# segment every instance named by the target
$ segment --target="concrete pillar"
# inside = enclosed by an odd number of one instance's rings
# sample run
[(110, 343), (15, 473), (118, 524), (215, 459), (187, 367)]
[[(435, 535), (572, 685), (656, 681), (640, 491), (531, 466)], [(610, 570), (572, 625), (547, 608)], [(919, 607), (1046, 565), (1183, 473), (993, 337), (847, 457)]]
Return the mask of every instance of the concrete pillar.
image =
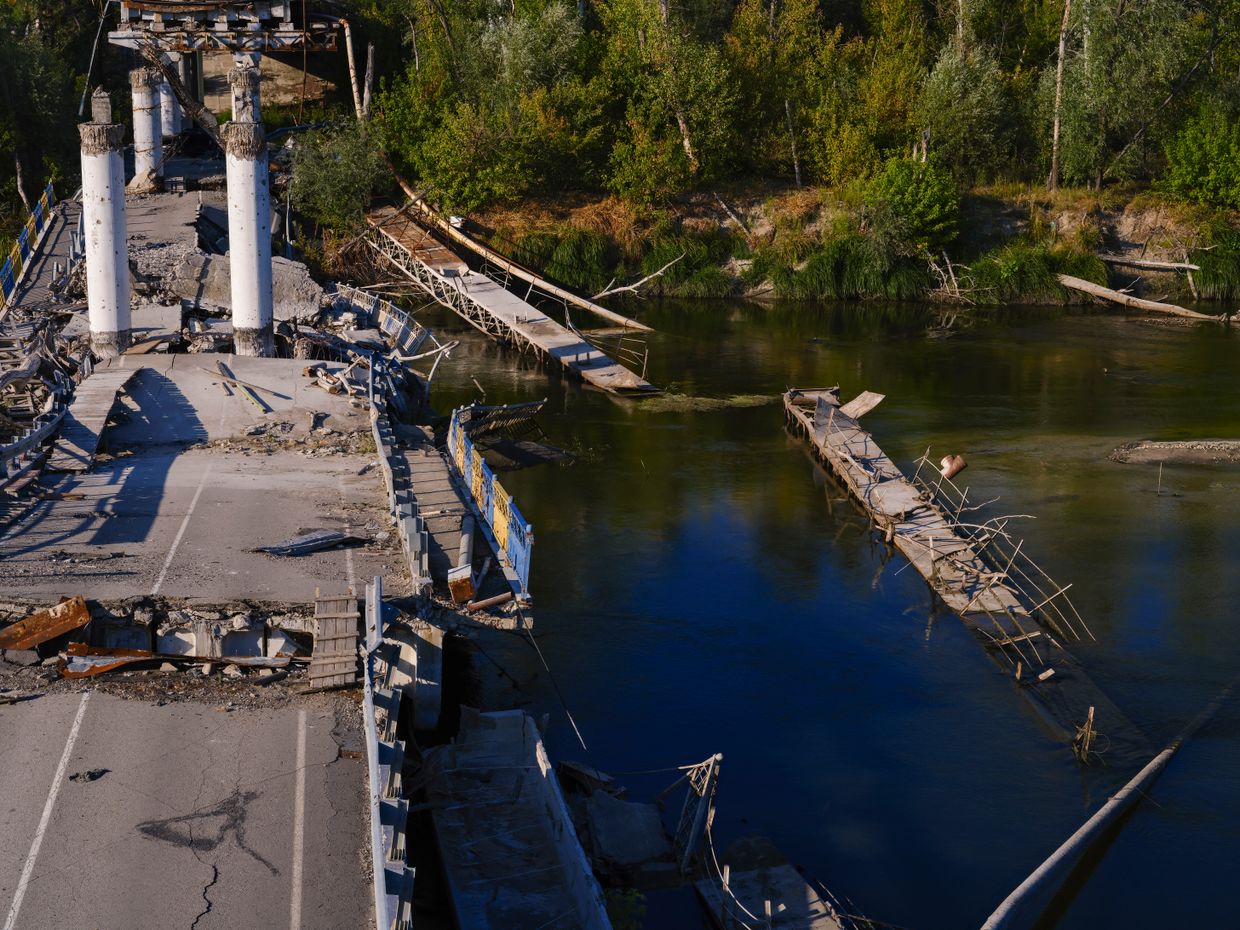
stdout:
[(220, 132), (225, 146), (229, 225), (229, 249), (232, 313), (236, 354), (268, 357), (274, 354), (270, 203), (266, 138), (261, 123), (229, 122)]
[[(125, 203), (123, 150), (125, 126), (109, 123), (86, 123), (79, 126), (81, 145), (82, 206), (84, 223), (89, 326), (93, 351), (101, 357), (117, 356), (129, 346), (131, 338), (130, 294)], [(92, 100), (92, 114), (110, 116), (110, 111), (102, 108), (98, 90)]]
[(148, 67), (141, 67), (130, 72), (133, 108), (133, 118), (135, 173), (132, 183), (132, 190), (139, 192), (157, 190), (161, 188), (160, 179), (163, 175), (160, 106), (158, 86), (159, 82), (158, 72)]
[(228, 76), (233, 100), (232, 122), (261, 123), (260, 100), (260, 71), (249, 56), (241, 56), (236, 61), (235, 67), (230, 70)]
[(98, 124), (112, 124), (111, 99), (102, 86), (98, 86), (91, 96), (92, 112), (91, 122)]
[[(180, 104), (175, 95), (170, 84), (161, 75), (158, 89), (159, 93), (161, 117), (161, 131), (164, 139), (174, 138), (181, 130), (182, 117)], [(179, 70), (179, 62), (181, 57), (179, 53), (168, 53), (163, 56), (166, 62), (175, 70)]]

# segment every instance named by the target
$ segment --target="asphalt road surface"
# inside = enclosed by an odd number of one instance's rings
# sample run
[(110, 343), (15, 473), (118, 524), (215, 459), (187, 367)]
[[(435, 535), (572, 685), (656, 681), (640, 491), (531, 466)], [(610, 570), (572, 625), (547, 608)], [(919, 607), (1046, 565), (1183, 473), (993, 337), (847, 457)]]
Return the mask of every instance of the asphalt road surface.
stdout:
[(365, 763), (340, 754), (334, 733), (346, 724), (322, 704), (267, 710), (231, 710), (213, 704), (171, 703), (161, 706), (85, 691), (79, 694), (49, 695), (0, 709), (0, 744), (5, 750), (0, 772), (0, 920), (2, 930), (48, 930), (71, 927), (93, 930), (165, 930), (169, 928), (292, 928), (344, 930), (372, 926), (371, 891), (365, 865), (367, 831)]

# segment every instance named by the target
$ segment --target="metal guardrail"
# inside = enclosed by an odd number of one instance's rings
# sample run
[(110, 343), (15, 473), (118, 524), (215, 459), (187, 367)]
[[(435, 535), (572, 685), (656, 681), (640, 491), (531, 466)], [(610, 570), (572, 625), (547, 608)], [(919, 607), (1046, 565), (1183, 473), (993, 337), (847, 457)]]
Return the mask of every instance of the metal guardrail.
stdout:
[(38, 202), (19, 234), (16, 241), (4, 263), (0, 267), (0, 308), (7, 307), (18, 287), (31, 257), (35, 252), (44, 233), (50, 225), (52, 207), (55, 201), (53, 183), (49, 181)]
[(404, 459), (396, 454), (396, 438), (388, 411), (388, 405), (384, 383), (383, 360), (372, 355), (368, 379), (368, 398), (370, 402), (372, 433), (388, 496), (389, 510), (396, 518), (397, 532), (407, 559), (413, 596), (428, 591), (432, 585), (429, 567), (429, 536), (409, 489), (410, 479)]
[(484, 522), (484, 530), (492, 539), (493, 547), (520, 581), (519, 599), (528, 599), (528, 580), (533, 540), (533, 528), (526, 521), (509, 494), (501, 485), (468, 436), (460, 421), (461, 407), (453, 411), (448, 434), (448, 460), (467, 489)]
[(410, 930), (412, 926), (412, 898), (415, 870), (409, 867), (406, 833), (409, 811), (402, 781), (404, 742), (396, 738), (400, 707), (401, 693), (390, 686), (400, 647), (383, 639), (382, 578), (377, 576), (366, 586), (365, 609), (366, 638), (363, 653), (363, 709), (368, 771), (368, 785), (375, 923), (376, 930)]

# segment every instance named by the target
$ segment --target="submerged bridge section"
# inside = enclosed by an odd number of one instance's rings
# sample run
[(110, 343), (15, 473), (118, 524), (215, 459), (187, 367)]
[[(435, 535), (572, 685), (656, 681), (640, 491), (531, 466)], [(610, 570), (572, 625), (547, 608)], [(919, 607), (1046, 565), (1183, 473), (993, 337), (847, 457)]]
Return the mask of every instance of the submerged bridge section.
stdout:
[(1106, 737), (1111, 765), (1148, 758), (1151, 748), (1142, 733), (1093, 683), (1062, 645), (1060, 639), (1080, 639), (1080, 629), (1092, 637), (1066, 595), (1067, 588), (1058, 586), (1022, 550), (1024, 544), (1013, 539), (1003, 518), (972, 524), (970, 513), (977, 510), (949, 479), (930, 469), (933, 483), (920, 480), (926, 459), (910, 481), (857, 421), (884, 398), (868, 392), (841, 406), (835, 390), (790, 390), (783, 398), (789, 427), (809, 442), (819, 460), (843, 483), (883, 533), (925, 579), (936, 596), (980, 638), (993, 657), (1012, 674), (1014, 683), (1073, 746), (1081, 760), (1088, 760), (1096, 732)]
[(453, 310), (480, 331), (494, 339), (537, 352), (542, 358), (557, 363), (595, 387), (614, 394), (646, 394), (659, 389), (590, 343), (578, 330), (565, 327), (485, 274), (475, 272), (457, 255), (437, 241), (430, 231), (404, 212), (390, 207), (373, 211), (367, 216), (372, 228), (367, 240), (391, 265), (417, 283), (436, 300)]

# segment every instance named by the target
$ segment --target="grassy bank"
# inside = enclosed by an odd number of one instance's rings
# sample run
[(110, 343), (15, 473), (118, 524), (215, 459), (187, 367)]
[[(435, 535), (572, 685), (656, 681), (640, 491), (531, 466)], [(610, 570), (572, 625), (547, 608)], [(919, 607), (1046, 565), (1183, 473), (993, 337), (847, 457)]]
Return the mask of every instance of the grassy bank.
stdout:
[[(973, 190), (961, 197), (959, 238), (936, 253), (907, 246), (881, 228), (866, 208), (860, 189), (735, 189), (717, 197), (704, 194), (662, 209), (636, 208), (617, 199), (582, 195), (532, 200), (470, 217), (475, 231), (496, 248), (564, 285), (589, 295), (650, 276), (643, 294), (687, 298), (735, 297), (840, 300), (956, 301), (980, 306), (1071, 303), (1082, 298), (1060, 286), (1056, 276), (1065, 274), (1116, 287), (1133, 286), (1135, 275), (1111, 271), (1097, 255), (1106, 254), (1193, 261), (1202, 267), (1193, 279), (1201, 299), (1240, 299), (1240, 237), (1234, 216), (1183, 205), (1147, 190), (1061, 191), (1052, 195), (1038, 189), (1011, 186)], [(1174, 300), (1193, 300), (1188, 281), (1175, 275), (1145, 276), (1144, 285)]]

